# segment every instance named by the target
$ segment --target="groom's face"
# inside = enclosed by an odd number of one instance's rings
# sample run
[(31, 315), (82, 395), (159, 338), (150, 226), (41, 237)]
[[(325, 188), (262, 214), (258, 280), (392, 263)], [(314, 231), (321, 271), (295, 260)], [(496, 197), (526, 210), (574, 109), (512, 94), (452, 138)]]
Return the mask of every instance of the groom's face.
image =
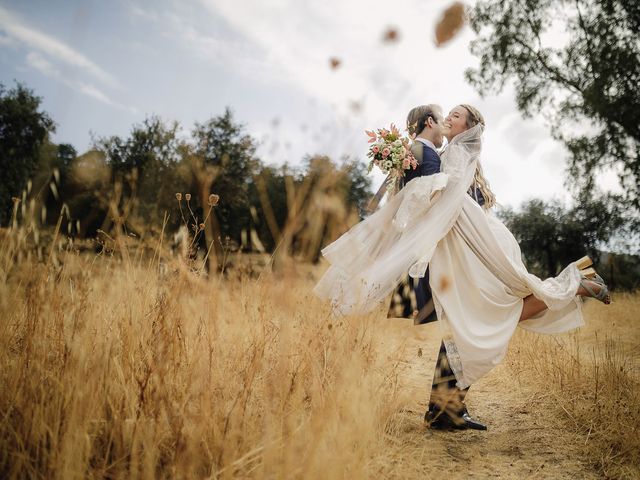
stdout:
[(433, 111), (434, 115), (433, 124), (431, 125), (433, 133), (433, 140), (434, 145), (438, 148), (442, 146), (444, 134), (444, 117), (441, 109), (435, 109)]

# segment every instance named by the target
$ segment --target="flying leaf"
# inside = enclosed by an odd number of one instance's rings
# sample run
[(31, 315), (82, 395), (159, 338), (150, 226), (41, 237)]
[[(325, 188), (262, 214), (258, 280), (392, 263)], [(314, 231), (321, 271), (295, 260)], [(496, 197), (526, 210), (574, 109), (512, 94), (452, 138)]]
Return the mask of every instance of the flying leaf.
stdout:
[(390, 27), (384, 32), (382, 41), (386, 43), (394, 43), (398, 41), (399, 39), (399, 33), (397, 29), (395, 28)]
[(440, 47), (452, 39), (461, 29), (465, 23), (465, 5), (461, 2), (454, 2), (444, 11), (442, 16), (435, 29), (435, 42), (437, 47)]
[(361, 113), (363, 108), (362, 102), (355, 100), (351, 100), (349, 103), (349, 107), (353, 113)]

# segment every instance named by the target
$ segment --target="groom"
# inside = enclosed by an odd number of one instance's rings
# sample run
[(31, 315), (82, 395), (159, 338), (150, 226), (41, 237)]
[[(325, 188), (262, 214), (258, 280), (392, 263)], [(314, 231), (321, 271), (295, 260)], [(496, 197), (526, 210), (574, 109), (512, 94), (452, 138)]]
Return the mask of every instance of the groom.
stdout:
[[(436, 364), (428, 409), (425, 415), (425, 421), (431, 428), (442, 429), (471, 429), (486, 430), (486, 426), (471, 417), (468, 413), (464, 404), (464, 399), (468, 389), (461, 390), (456, 385), (456, 379), (449, 365), (444, 344), (442, 341)], [(418, 134), (411, 149), (418, 162), (418, 167), (414, 170), (407, 170), (404, 179), (404, 184), (418, 177), (430, 175), (440, 172), (440, 158), (436, 150), (443, 144), (444, 120), (441, 108), (437, 105), (430, 104), (414, 108), (409, 114), (410, 132)], [(393, 295), (387, 317), (413, 318), (415, 324), (424, 324), (437, 320), (429, 282), (429, 269), (427, 268), (424, 277), (416, 280), (409, 277), (399, 285)]]

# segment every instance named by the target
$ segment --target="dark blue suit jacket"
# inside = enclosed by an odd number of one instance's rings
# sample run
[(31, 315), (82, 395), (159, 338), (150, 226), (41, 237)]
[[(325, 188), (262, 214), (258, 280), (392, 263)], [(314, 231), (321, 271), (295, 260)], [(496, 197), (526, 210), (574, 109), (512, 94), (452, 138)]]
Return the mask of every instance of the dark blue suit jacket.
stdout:
[(416, 169), (408, 169), (405, 171), (404, 184), (418, 177), (430, 175), (440, 172), (441, 164), (440, 158), (436, 151), (430, 147), (422, 143), (422, 157), (421, 162)]

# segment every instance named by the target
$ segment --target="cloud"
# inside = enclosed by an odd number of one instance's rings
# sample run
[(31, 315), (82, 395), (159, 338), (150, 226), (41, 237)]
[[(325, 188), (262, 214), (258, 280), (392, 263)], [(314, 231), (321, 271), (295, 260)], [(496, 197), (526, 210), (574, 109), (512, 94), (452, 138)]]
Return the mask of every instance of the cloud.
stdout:
[(162, 29), (163, 35), (174, 41), (178, 41), (187, 53), (201, 60), (212, 61), (228, 69), (252, 79), (264, 82), (283, 80), (279, 70), (273, 69), (273, 65), (265, 60), (265, 52), (261, 46), (247, 41), (243, 38), (236, 38), (226, 32), (222, 33), (217, 29), (212, 27), (210, 22), (203, 22), (201, 10), (191, 14), (184, 4), (174, 4), (170, 2), (163, 5), (162, 9), (154, 10), (145, 10), (134, 4), (128, 4), (128, 11), (133, 15), (149, 23), (157, 25)]
[[(121, 0), (114, 15), (135, 23), (134, 36), (126, 39), (130, 50), (128, 58), (145, 66), (172, 72), (176, 81), (203, 92), (188, 92), (231, 103), (247, 121), (248, 134), (264, 139), (258, 153), (266, 162), (281, 163), (286, 160), (296, 165), (306, 154), (325, 154), (337, 159), (345, 155), (365, 160), (366, 144), (364, 130), (386, 126), (392, 122), (403, 126), (407, 111), (417, 104), (438, 103), (447, 111), (458, 103), (472, 103), (481, 109), (487, 122), (483, 156), (484, 170), (503, 203), (517, 204), (526, 197), (561, 194), (566, 152), (550, 136), (543, 120), (522, 121), (510, 90), (483, 100), (464, 79), (463, 71), (478, 64), (467, 48), (474, 34), (467, 27), (443, 48), (436, 48), (433, 41), (435, 25), (447, 3), (408, 0), (402, 8), (390, 9), (386, 0), (323, 0), (319, 2), (301, 2), (294, 0), (213, 0), (144, 2)], [(29, 66), (70, 86), (83, 95), (109, 105), (131, 110), (108, 96), (114, 77), (74, 49), (21, 23), (8, 11), (0, 6), (0, 44), (27, 45)], [(166, 95), (154, 97), (152, 107), (202, 116), (208, 105), (179, 105)], [(63, 63), (86, 72), (81, 81), (65, 80)], [(128, 75), (127, 80), (133, 91), (149, 93), (149, 84)], [(384, 43), (383, 34), (392, 28), (398, 31), (398, 41)], [(331, 69), (330, 58), (340, 59), (340, 67)], [(278, 128), (272, 126), (273, 117), (281, 119)], [(161, 83), (152, 90), (163, 95)], [(374, 175), (374, 184), (382, 180)], [(109, 26), (118, 32), (118, 25)]]
[[(337, 157), (345, 153), (364, 159), (365, 143), (362, 130), (388, 125), (392, 121), (402, 125), (407, 111), (416, 104), (440, 103), (446, 111), (460, 103), (471, 103), (479, 107), (488, 121), (483, 158), (485, 170), (504, 203), (516, 204), (531, 196), (566, 195), (563, 186), (566, 150), (552, 138), (542, 118), (523, 121), (513, 99), (513, 92), (508, 88), (501, 94), (484, 100), (464, 79), (464, 69), (476, 66), (478, 60), (467, 51), (474, 32), (466, 27), (444, 48), (436, 48), (433, 40), (436, 22), (446, 5), (434, 6), (433, 2), (409, 1), (400, 9), (389, 9), (385, 0), (324, 0), (320, 2), (238, 0), (199, 0), (213, 17), (223, 19), (226, 25), (255, 48), (252, 54), (280, 73), (283, 83), (302, 91), (331, 110), (320, 123), (332, 123), (332, 129), (321, 133), (323, 142), (314, 142), (312, 137), (303, 135), (295, 149), (310, 151), (316, 146), (325, 146), (329, 155)], [(381, 36), (390, 26), (398, 29), (400, 41), (385, 45)], [(358, 116), (349, 108), (354, 99), (364, 99)], [(339, 68), (331, 69), (328, 60), (333, 57), (341, 61)], [(553, 164), (546, 162), (547, 158), (555, 158)]]
[(113, 87), (119, 86), (119, 82), (111, 75), (81, 53), (54, 37), (38, 31), (21, 22), (18, 18), (6, 9), (0, 6), (0, 31), (4, 31), (5, 35), (11, 40), (20, 42), (32, 49), (36, 50), (70, 66), (78, 68), (108, 86)]
[(77, 89), (82, 93), (106, 104), (123, 109), (128, 110), (133, 112), (131, 113), (135, 113), (138, 111), (135, 109), (131, 109), (131, 107), (127, 107), (111, 100), (106, 94), (93, 85), (80, 82), (77, 85)]
[(27, 54), (26, 59), (27, 64), (44, 75), (59, 81), (71, 88), (83, 94), (93, 98), (107, 105), (134, 113), (139, 113), (135, 107), (127, 106), (121, 104), (113, 100), (106, 94), (94, 85), (82, 82), (75, 82), (68, 79), (50, 62), (39, 53), (31, 51)]
[[(388, 4), (380, 0), (343, 2), (339, 0), (324, 0), (320, 2), (302, 2), (283, 0), (272, 2), (224, 0), (199, 0), (211, 16), (250, 46), (249, 51), (255, 62), (267, 65), (272, 77), (293, 94), (317, 100), (320, 116), (298, 111), (299, 119), (292, 118), (288, 105), (283, 105), (280, 114), (293, 123), (313, 119), (315, 134), (321, 125), (329, 125), (330, 129), (320, 132), (321, 140), (314, 139), (314, 135), (297, 135), (291, 140), (297, 153), (324, 153), (336, 158), (346, 154), (363, 158), (364, 130), (386, 126), (393, 122), (403, 127), (407, 111), (417, 104), (440, 102), (446, 110), (463, 100), (478, 97), (464, 81), (462, 72), (468, 61), (464, 38), (455, 38), (447, 48), (436, 49), (433, 43), (433, 28), (441, 10), (414, 1), (400, 9), (388, 9)], [(383, 34), (392, 26), (396, 26), (400, 40), (391, 44), (383, 42)], [(330, 61), (333, 57), (341, 61), (339, 67), (331, 69)], [(353, 102), (358, 101), (358, 112), (353, 109)]]
[(29, 52), (26, 57), (27, 64), (47, 76), (55, 78), (59, 80), (62, 76), (53, 66), (50, 62), (39, 54), (35, 52)]
[[(256, 60), (268, 65), (271, 72), (278, 72), (281, 83), (319, 101), (334, 110), (336, 125), (347, 119), (360, 134), (363, 127), (372, 128), (392, 121), (402, 125), (407, 111), (416, 104), (440, 102), (446, 110), (463, 100), (477, 98), (477, 94), (464, 81), (462, 73), (470, 61), (467, 46), (470, 33), (467, 29), (445, 48), (437, 49), (433, 42), (433, 29), (441, 10), (417, 1), (411, 2), (402, 9), (388, 9), (386, 3), (380, 0), (343, 2), (339, 0), (325, 0), (321, 2), (299, 2), (288, 0), (273, 2), (222, 0), (199, 0), (212, 16), (223, 20), (236, 35), (244, 38)], [(383, 33), (392, 26), (397, 27), (400, 40), (391, 44), (383, 42)], [(359, 101), (361, 118), (355, 118), (352, 107), (354, 99)], [(330, 68), (330, 58), (341, 60), (338, 68)], [(344, 137), (346, 131), (335, 132)]]
[[(451, 51), (444, 53), (444, 49), (436, 49), (432, 42), (433, 26), (439, 13), (437, 8), (424, 8), (416, 1), (407, 9), (389, 10), (383, 1), (350, 1), (328, 0), (318, 3), (287, 1), (270, 2), (223, 0), (200, 0), (212, 15), (223, 19), (239, 34), (245, 37), (255, 48), (256, 53), (266, 55), (273, 69), (282, 70), (290, 83), (323, 100), (337, 102), (340, 107), (347, 109), (347, 99), (357, 98), (366, 92), (370, 102), (378, 110), (408, 108), (403, 104), (411, 95), (438, 96), (444, 84), (447, 90), (463, 82), (444, 83), (440, 80), (450, 61)], [(382, 34), (390, 25), (397, 25), (402, 40), (391, 45), (382, 43)], [(334, 70), (329, 68), (329, 60), (333, 56), (342, 61), (340, 67)], [(454, 40), (451, 44), (460, 51), (461, 44)], [(456, 59), (458, 70), (463, 56)]]
[(1, 35), (0, 38), (0, 46), (10, 46), (14, 44), (14, 42), (12, 38), (7, 36)]

